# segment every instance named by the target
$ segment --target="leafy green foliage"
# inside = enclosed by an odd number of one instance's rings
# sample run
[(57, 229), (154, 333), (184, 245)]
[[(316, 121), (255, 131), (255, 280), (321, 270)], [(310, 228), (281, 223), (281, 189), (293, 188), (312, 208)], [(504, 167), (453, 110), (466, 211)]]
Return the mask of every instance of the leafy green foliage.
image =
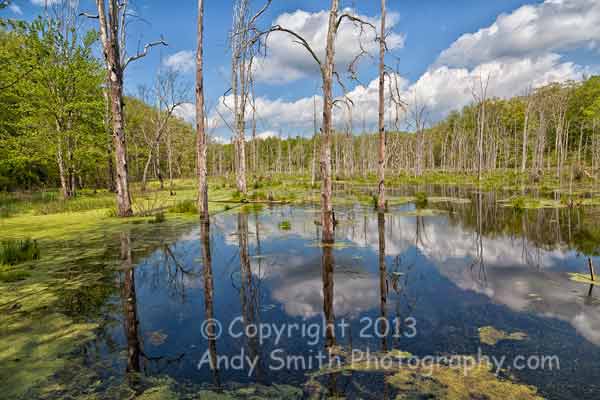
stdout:
[(0, 62), (4, 68), (0, 81), (0, 174), (0, 190), (29, 189), (49, 184), (56, 186), (61, 165), (64, 176), (72, 186), (76, 176), (81, 180), (98, 179), (98, 164), (105, 161), (107, 140), (103, 120), (104, 102), (101, 86), (104, 74), (101, 65), (91, 52), (97, 36), (92, 30), (80, 38), (76, 29), (62, 26), (56, 20), (39, 18), (27, 24), (12, 24), (10, 29), (0, 29)]

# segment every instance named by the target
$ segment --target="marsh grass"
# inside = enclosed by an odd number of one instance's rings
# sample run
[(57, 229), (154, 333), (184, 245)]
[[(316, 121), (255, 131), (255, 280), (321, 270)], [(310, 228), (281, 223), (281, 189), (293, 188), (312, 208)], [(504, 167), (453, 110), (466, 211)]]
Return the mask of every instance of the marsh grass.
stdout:
[(6, 240), (1, 242), (0, 247), (0, 264), (9, 265), (16, 265), (27, 261), (38, 260), (40, 257), (40, 251), (36, 240), (29, 239), (23, 240)]
[(428, 197), (427, 193), (423, 192), (419, 192), (415, 194), (415, 204), (418, 209), (424, 209), (427, 207), (428, 203)]
[(199, 211), (197, 211), (197, 207), (194, 201), (192, 200), (185, 200), (177, 202), (173, 207), (172, 207), (168, 210), (173, 213), (186, 214), (195, 214)]
[(164, 213), (163, 212), (159, 212), (155, 214), (153, 220), (150, 222), (157, 224), (162, 223), (166, 221), (166, 217)]
[(90, 196), (80, 197), (69, 200), (56, 200), (34, 207), (34, 215), (46, 215), (64, 213), (70, 213), (114, 207), (115, 201), (112, 195), (110, 196), (94, 197)]

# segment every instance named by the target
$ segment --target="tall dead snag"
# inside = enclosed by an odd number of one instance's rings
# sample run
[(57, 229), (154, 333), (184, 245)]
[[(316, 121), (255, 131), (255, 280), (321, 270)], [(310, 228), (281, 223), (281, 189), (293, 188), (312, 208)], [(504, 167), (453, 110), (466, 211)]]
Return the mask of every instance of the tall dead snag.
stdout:
[(246, 193), (247, 189), (246, 185), (245, 168), (245, 108), (246, 98), (245, 94), (246, 88), (246, 73), (247, 53), (245, 49), (244, 39), (249, 5), (249, 0), (238, 0), (234, 5), (232, 34), (231, 38), (232, 58), (232, 63), (231, 67), (232, 77), (231, 89), (233, 97), (233, 106), (235, 137), (234, 141), (236, 178), (237, 188), (239, 192)]
[(525, 172), (527, 164), (527, 150), (528, 138), (529, 118), (532, 106), (532, 102), (531, 89), (529, 89), (526, 96), (526, 105), (525, 110), (523, 131), (522, 144), (522, 155), (521, 172)]
[(198, 0), (197, 42), (196, 67), (196, 87), (195, 91), (196, 101), (196, 127), (197, 133), (196, 144), (198, 191), (198, 197), (197, 206), (201, 221), (205, 224), (209, 223), (208, 202), (207, 165), (207, 149), (208, 143), (205, 128), (204, 98), (203, 77), (203, 26), (204, 4), (204, 0)]
[(252, 17), (250, 13), (250, 0), (235, 0), (233, 14), (233, 23), (231, 35), (232, 62), (231, 67), (232, 76), (231, 91), (233, 98), (233, 108), (235, 139), (234, 143), (235, 155), (236, 179), (238, 191), (245, 194), (247, 190), (246, 176), (245, 127), (246, 110), (251, 93), (253, 60), (256, 54), (256, 21), (266, 10), (273, 0), (268, 0), (264, 6)]
[(142, 51), (133, 56), (126, 58), (125, 44), (126, 32), (126, 21), (128, 0), (108, 0), (108, 18), (106, 12), (105, 0), (96, 0), (98, 16), (83, 15), (99, 20), (99, 31), (108, 77), (108, 92), (111, 108), (112, 134), (116, 167), (117, 210), (120, 217), (125, 217), (133, 215), (131, 197), (129, 190), (126, 139), (124, 127), (123, 102), (123, 83), (124, 71), (129, 63), (146, 56), (150, 48), (159, 44), (166, 45), (163, 40), (146, 44)]
[(323, 139), (321, 147), (321, 159), (322, 191), (321, 195), (322, 217), (322, 242), (334, 242), (334, 223), (332, 197), (331, 154), (332, 119), (333, 101), (332, 82), (334, 69), (335, 41), (336, 32), (339, 25), (337, 16), (339, 5), (339, 0), (332, 0), (331, 8), (329, 16), (326, 46), (326, 57), (325, 64), (321, 66), (323, 85), (323, 121), (322, 125), (323, 133)]
[(313, 147), (312, 151), (311, 170), (311, 189), (314, 188), (316, 177), (316, 170), (315, 166), (316, 162), (317, 147), (318, 133), (317, 121), (316, 100), (316, 95), (313, 99), (313, 128), (314, 130), (312, 142)]
[[(321, 61), (306, 39), (294, 31), (279, 25), (272, 26), (268, 30), (257, 33), (255, 37), (251, 39), (251, 43), (258, 42), (262, 36), (267, 36), (274, 32), (283, 32), (292, 36), (295, 43), (301, 45), (318, 65), (322, 80), (323, 100), (323, 113), (320, 167), (322, 182), (321, 197), (322, 219), (322, 241), (326, 243), (334, 242), (334, 220), (332, 198), (332, 172), (331, 151), (333, 128), (333, 108), (334, 104), (333, 89), (333, 79), (334, 73), (339, 78), (334, 66), (335, 50), (335, 39), (340, 26), (345, 18), (358, 24), (362, 27), (366, 25), (376, 29), (373, 25), (345, 12), (338, 16), (339, 6), (339, 0), (332, 0), (329, 15), (325, 54), (325, 60)], [(254, 32), (256, 30), (253, 24), (249, 24)]]
[(378, 120), (379, 142), (378, 187), (378, 208), (380, 211), (385, 209), (385, 187), (384, 183), (385, 179), (386, 139), (384, 112), (385, 112), (384, 103), (385, 68), (385, 54), (386, 50), (385, 37), (386, 0), (381, 0), (381, 29), (379, 41), (380, 48), (379, 57), (379, 79)]
[(478, 120), (478, 127), (477, 146), (478, 162), (477, 166), (478, 176), (478, 183), (481, 179), (484, 159), (484, 135), (486, 120), (486, 107), (488, 86), (489, 86), (490, 75), (488, 74), (487, 78), (484, 82), (483, 77), (479, 76), (479, 87), (473, 87), (473, 97), (479, 105)]

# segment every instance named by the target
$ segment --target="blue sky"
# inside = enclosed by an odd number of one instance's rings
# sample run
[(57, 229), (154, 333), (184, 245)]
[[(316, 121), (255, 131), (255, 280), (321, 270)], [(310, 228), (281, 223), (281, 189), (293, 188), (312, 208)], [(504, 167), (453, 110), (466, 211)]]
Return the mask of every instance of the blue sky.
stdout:
[[(556, 80), (580, 79), (583, 74), (598, 71), (600, 35), (600, 2), (595, 0), (557, 0), (537, 1), (512, 0), (492, 1), (470, 0), (388, 0), (388, 14), (396, 44), (387, 59), (388, 64), (396, 67), (404, 99), (409, 105), (409, 110), (404, 117), (410, 120), (410, 104), (427, 104), (430, 124), (442, 118), (452, 109), (460, 108), (470, 101), (473, 79), (488, 74), (492, 77), (492, 95), (507, 97), (522, 93), (531, 85), (536, 86)], [(310, 134), (312, 123), (312, 96), (319, 93), (319, 78), (303, 60), (303, 51), (286, 37), (274, 36), (264, 68), (256, 72), (259, 112), (259, 130), (266, 135), (281, 131), (285, 134)], [(192, 100), (194, 78), (191, 61), (196, 43), (196, 0), (162, 1), (131, 1), (131, 6), (141, 18), (130, 25), (128, 50), (135, 53), (136, 46), (163, 36), (169, 43), (169, 47), (153, 50), (151, 55), (131, 65), (126, 74), (126, 88), (129, 94), (136, 94), (138, 85), (150, 85), (159, 67), (179, 69), (182, 80), (188, 83)], [(232, 0), (205, 0), (205, 81), (208, 104), (214, 106), (229, 87), (229, 55), (227, 47), (227, 37), (231, 21)], [(317, 42), (319, 28), (324, 29), (322, 17), (329, 4), (326, 0), (275, 0), (259, 24), (266, 27), (275, 21), (293, 25), (306, 20), (300, 29), (309, 37), (313, 34)], [(375, 88), (368, 85), (377, 77), (376, 65), (371, 59), (361, 62), (360, 83), (348, 81), (357, 114), (369, 127), (375, 123)], [(44, 0), (15, 0), (13, 10), (3, 11), (28, 20), (43, 11)], [(341, 1), (343, 7), (350, 7), (359, 15), (378, 20), (380, 2), (375, 0)], [(342, 71), (344, 62), (358, 47), (355, 41), (342, 38), (337, 44), (340, 59), (338, 68)], [(227, 139), (230, 133), (213, 111), (214, 135)], [(81, 10), (94, 11), (94, 1), (81, 0)], [(336, 112), (336, 124), (344, 125), (344, 113)], [(180, 114), (187, 119), (193, 118), (190, 106)], [(262, 6), (264, 0), (253, 0), (254, 8)], [(349, 35), (353, 28), (348, 26)]]

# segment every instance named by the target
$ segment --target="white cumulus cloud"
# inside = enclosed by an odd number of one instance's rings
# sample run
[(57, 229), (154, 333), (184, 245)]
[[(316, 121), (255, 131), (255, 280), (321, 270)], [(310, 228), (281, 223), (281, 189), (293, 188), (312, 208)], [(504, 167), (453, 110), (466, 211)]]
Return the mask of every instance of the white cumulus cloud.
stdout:
[[(297, 80), (318, 72), (316, 63), (304, 48), (295, 42), (293, 37), (287, 33), (275, 32), (270, 35), (268, 43), (268, 53), (266, 57), (256, 60), (255, 69), (255, 76), (257, 80), (270, 83), (285, 83)], [(274, 24), (296, 32), (308, 42), (320, 60), (324, 60), (329, 12), (325, 10), (313, 13), (298, 10), (294, 12), (282, 14), (275, 19)], [(335, 62), (344, 70), (361, 51), (361, 42), (363, 48), (370, 53), (375, 53), (378, 49), (378, 44), (375, 39), (377, 34), (371, 27), (364, 26), (361, 33), (361, 27), (345, 18), (339, 28), (336, 40), (336, 55)], [(400, 34), (391, 32), (387, 38), (387, 45), (389, 50), (401, 49), (404, 44), (404, 37)], [(390, 29), (397, 25), (399, 18), (397, 13), (390, 13), (387, 18), (387, 25)], [(377, 26), (379, 22), (379, 17), (357, 15), (363, 20)], [(349, 8), (343, 12), (354, 13)]]
[(439, 56), (437, 64), (461, 67), (470, 67), (502, 58), (514, 58), (539, 56), (544, 54), (583, 47), (594, 47), (600, 39), (600, 0), (547, 0), (539, 5), (525, 5), (511, 13), (499, 15), (493, 24), (474, 33), (464, 34)]
[(174, 71), (180, 72), (184, 73), (191, 72), (195, 69), (195, 54), (191, 51), (186, 50), (184, 51), (180, 51), (166, 58), (163, 63), (164, 65)]
[(471, 69), (442, 66), (429, 69), (404, 93), (405, 100), (410, 102), (415, 96), (428, 107), (432, 123), (444, 117), (451, 111), (459, 109), (473, 101), (472, 89), (480, 79), (485, 80), (489, 78), (488, 97), (494, 97), (507, 98), (522, 94), (530, 86), (539, 87), (549, 83), (580, 79), (584, 71), (582, 67), (570, 62), (563, 62), (560, 56), (556, 54), (548, 54), (538, 57), (515, 59), (500, 59), (480, 64)]

